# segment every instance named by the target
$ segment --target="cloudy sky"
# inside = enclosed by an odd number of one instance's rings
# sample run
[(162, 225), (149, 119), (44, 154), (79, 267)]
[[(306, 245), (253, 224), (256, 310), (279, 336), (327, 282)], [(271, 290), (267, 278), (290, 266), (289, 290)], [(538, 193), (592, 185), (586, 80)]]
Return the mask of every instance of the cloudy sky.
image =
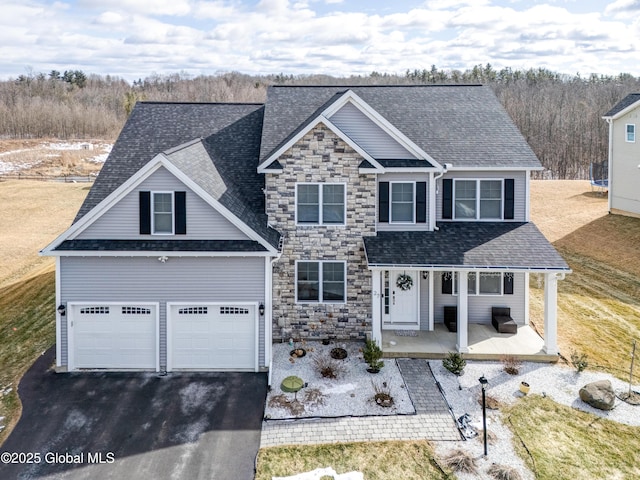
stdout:
[(194, 75), (236, 71), (253, 74), (281, 73), (296, 74), (324, 73), (339, 76), (377, 72), (402, 73), (407, 69), (428, 68), (433, 64), (442, 69), (464, 69), (489, 62), (495, 67), (530, 68), (542, 67), (568, 74), (616, 74), (622, 72), (640, 75), (640, 0), (238, 0), (0, 0), (0, 79), (14, 78), (21, 74), (76, 69), (89, 73), (117, 75), (130, 81), (155, 73), (162, 74), (183, 71)]

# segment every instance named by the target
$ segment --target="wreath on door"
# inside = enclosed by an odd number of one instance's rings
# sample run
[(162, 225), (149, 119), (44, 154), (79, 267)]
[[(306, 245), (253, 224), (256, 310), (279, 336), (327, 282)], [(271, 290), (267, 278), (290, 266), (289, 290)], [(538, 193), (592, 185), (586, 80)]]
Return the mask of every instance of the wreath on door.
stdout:
[(401, 291), (406, 291), (411, 289), (413, 285), (413, 279), (410, 275), (404, 274), (402, 274), (397, 277), (396, 284), (396, 285)]

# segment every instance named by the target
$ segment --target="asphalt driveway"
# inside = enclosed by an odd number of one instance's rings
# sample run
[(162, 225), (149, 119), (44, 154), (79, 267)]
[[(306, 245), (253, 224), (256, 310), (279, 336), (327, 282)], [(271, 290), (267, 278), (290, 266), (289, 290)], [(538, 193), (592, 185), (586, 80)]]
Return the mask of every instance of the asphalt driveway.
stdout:
[(23, 415), (11, 435), (0, 448), (0, 479), (51, 479), (253, 479), (254, 463), (259, 446), (264, 403), (267, 387), (267, 374), (244, 373), (176, 373), (163, 376), (153, 373), (87, 373), (55, 374), (51, 368), (55, 354), (52, 348), (38, 359), (20, 382), (19, 392), (23, 407)]

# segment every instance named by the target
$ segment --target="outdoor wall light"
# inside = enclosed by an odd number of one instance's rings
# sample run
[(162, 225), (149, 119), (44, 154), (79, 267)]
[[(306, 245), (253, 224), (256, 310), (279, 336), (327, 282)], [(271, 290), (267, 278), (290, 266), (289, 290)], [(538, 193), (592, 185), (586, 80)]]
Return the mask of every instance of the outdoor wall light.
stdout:
[(424, 280), (428, 279), (429, 272), (427, 271), (423, 271), (422, 273), (422, 277)]
[(260, 316), (264, 316), (265, 311), (265, 307), (263, 303), (261, 302), (258, 309), (259, 313)]
[(57, 311), (60, 315), (61, 316), (65, 316), (66, 312), (66, 308), (65, 305), (62, 304), (57, 307)]

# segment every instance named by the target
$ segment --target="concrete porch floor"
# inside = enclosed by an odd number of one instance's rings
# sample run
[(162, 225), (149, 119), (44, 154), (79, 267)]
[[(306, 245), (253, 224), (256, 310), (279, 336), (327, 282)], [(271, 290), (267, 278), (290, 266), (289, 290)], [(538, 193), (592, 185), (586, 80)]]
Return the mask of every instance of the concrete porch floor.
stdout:
[[(549, 355), (543, 351), (544, 341), (529, 325), (518, 325), (518, 334), (500, 334), (491, 325), (477, 324), (468, 324), (468, 341), (469, 353), (464, 354), (465, 359), (484, 360), (499, 360), (504, 355), (514, 355), (524, 361), (555, 362), (559, 359), (558, 355)], [(445, 358), (449, 352), (457, 351), (456, 347), (457, 333), (449, 332), (444, 324), (436, 324), (434, 331), (416, 331), (417, 337), (396, 335), (396, 330), (382, 330), (382, 349), (386, 358)]]

